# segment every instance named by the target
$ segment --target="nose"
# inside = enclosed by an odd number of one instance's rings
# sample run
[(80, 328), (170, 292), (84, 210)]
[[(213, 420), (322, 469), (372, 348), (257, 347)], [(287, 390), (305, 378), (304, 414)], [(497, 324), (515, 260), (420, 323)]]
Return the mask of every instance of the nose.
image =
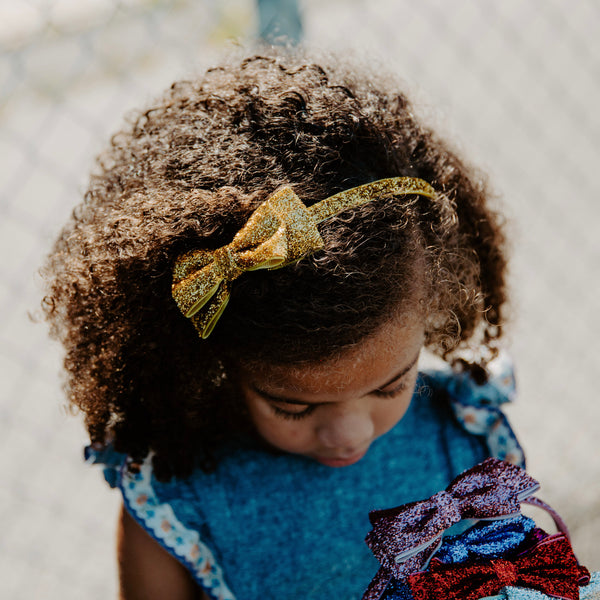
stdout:
[(361, 412), (350, 412), (346, 411), (339, 414), (332, 414), (323, 422), (317, 428), (317, 436), (321, 444), (327, 448), (335, 449), (358, 450), (373, 439), (374, 432), (374, 426), (369, 414)]

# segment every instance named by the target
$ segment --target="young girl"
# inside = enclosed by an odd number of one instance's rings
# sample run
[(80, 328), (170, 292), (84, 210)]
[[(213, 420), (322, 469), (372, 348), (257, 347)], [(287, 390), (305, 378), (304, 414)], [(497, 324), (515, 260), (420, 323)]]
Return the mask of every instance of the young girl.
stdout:
[[(329, 59), (317, 61), (297, 51), (274, 50), (221, 64), (197, 80), (179, 82), (112, 139), (85, 196), (61, 234), (45, 268), (49, 287), (44, 307), (54, 336), (65, 345), (68, 399), (84, 412), (91, 440), (87, 459), (105, 464), (105, 477), (124, 495), (117, 536), (121, 599), (185, 599), (199, 597), (230, 599), (359, 598), (379, 566), (363, 540), (369, 528), (368, 512), (422, 498), (444, 488), (454, 476), (490, 455), (521, 463), (522, 453), (498, 405), (512, 396), (512, 378), (494, 358), (502, 331), (506, 267), (500, 219), (490, 208), (484, 182), (437, 135), (417, 120), (406, 97), (391, 77)], [(425, 347), (455, 367), (419, 374), (419, 357)]]

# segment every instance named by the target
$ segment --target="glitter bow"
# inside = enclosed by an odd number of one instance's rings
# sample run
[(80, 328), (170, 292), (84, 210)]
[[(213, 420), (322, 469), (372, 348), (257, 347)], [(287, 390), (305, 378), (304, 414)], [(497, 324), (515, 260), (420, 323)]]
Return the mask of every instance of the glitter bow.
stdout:
[(453, 564), (473, 560), (481, 561), (486, 559), (501, 558), (508, 552), (514, 551), (531, 538), (531, 533), (535, 528), (535, 522), (531, 519), (520, 515), (516, 517), (480, 522), (461, 534), (445, 537), (441, 547), (435, 555), (435, 559), (447, 564)]
[(445, 490), (434, 495), (429, 499), (411, 503), (393, 509), (370, 512), (369, 518), (373, 527), (366, 538), (366, 542), (380, 563), (381, 567), (362, 599), (371, 600), (379, 597), (392, 577), (400, 579), (423, 568), (441, 543), (442, 533), (451, 526), (463, 519), (494, 519), (517, 515), (520, 510), (520, 502), (528, 498), (539, 488), (539, 484), (520, 467), (494, 458), (490, 458), (458, 476)]
[(411, 590), (414, 600), (475, 600), (495, 593), (505, 586), (517, 586), (538, 590), (550, 596), (568, 600), (579, 600), (579, 586), (589, 582), (590, 573), (586, 568), (579, 565), (569, 542), (562, 533), (546, 538), (526, 553), (510, 560), (500, 559), (474, 564), (446, 565), (434, 559), (431, 563), (427, 572), (416, 573), (408, 577), (407, 582)]
[(202, 338), (208, 337), (226, 307), (230, 294), (230, 283), (246, 271), (279, 268), (290, 264), (322, 248), (324, 243), (316, 225), (347, 209), (353, 208), (383, 196), (418, 195), (435, 198), (435, 190), (423, 180), (407, 177), (398, 177), (380, 180), (344, 191), (321, 201), (309, 207), (305, 206), (291, 188), (285, 187), (278, 190), (255, 210), (244, 227), (237, 233), (231, 243), (216, 250), (195, 250), (179, 257), (174, 267), (172, 295), (182, 313), (192, 321)]

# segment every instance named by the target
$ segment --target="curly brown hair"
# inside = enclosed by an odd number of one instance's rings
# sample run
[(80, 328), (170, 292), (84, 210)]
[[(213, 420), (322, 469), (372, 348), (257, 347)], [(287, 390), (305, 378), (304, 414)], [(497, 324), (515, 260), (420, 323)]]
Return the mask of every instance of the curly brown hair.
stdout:
[[(65, 347), (66, 388), (70, 402), (84, 412), (92, 443), (112, 442), (115, 448), (139, 460), (152, 450), (158, 477), (186, 476), (199, 461), (207, 469), (221, 443), (248, 429), (248, 420), (237, 391), (235, 364), (248, 359), (284, 364), (313, 361), (333, 356), (375, 332), (394, 313), (420, 306), (426, 321), (426, 346), (446, 359), (455, 360), (461, 348), (474, 344), (489, 350), (501, 336), (506, 264), (500, 218), (491, 208), (483, 177), (461, 161), (450, 147), (414, 116), (410, 103), (390, 75), (374, 76), (369, 68), (327, 57), (317, 61), (301, 51), (272, 50), (242, 58), (233, 57), (196, 80), (176, 82), (151, 108), (136, 113), (125, 128), (113, 136), (86, 193), (58, 239), (43, 270), (49, 287), (43, 305), (52, 333)], [(234, 283), (231, 300), (210, 338), (201, 341), (191, 323), (179, 311), (171, 296), (172, 268), (178, 255), (197, 248), (213, 249), (229, 243), (254, 209), (280, 186), (290, 185), (307, 206), (353, 186), (392, 176), (416, 176), (432, 184), (439, 194), (436, 200), (418, 196), (383, 198), (335, 217), (319, 226), (326, 248), (284, 269), (244, 274)]]

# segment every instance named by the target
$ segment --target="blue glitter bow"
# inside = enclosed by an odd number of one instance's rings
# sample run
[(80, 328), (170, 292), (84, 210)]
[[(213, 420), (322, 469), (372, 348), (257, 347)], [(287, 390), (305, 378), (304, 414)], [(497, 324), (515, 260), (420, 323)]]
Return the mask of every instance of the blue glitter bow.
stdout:
[(521, 515), (514, 517), (488, 522), (482, 522), (475, 525), (460, 535), (446, 537), (435, 557), (441, 561), (448, 564), (460, 563), (469, 560), (476, 561), (504, 557), (509, 552), (516, 549), (525, 542), (529, 534), (535, 527), (535, 522), (531, 519)]

